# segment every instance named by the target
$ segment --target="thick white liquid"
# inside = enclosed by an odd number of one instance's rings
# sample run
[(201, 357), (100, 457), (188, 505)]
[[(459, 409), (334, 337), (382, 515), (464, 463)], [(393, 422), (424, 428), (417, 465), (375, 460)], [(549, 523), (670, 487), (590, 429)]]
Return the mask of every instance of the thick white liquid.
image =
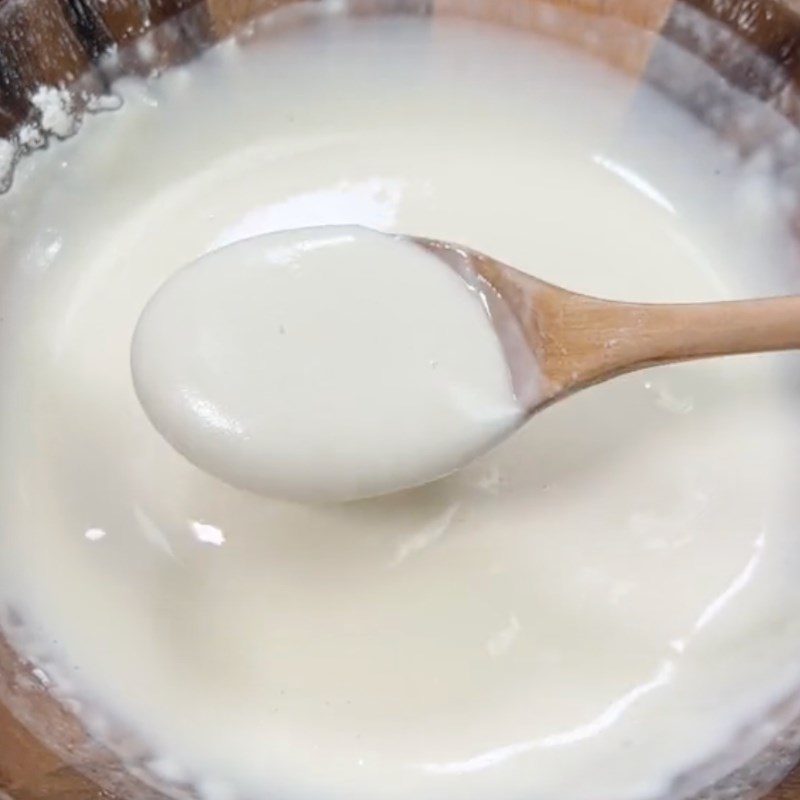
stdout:
[(456, 470), (498, 442), (522, 421), (523, 409), (515, 397), (504, 349), (480, 297), (448, 264), (412, 241), (353, 226), (323, 226), (255, 237), (214, 251), (175, 274), (150, 300), (137, 325), (131, 352), (132, 375), (139, 398), (159, 432), (194, 464), (231, 484), (273, 497), (317, 502), (361, 499), (426, 484)]
[(341, 22), (332, 19), (270, 37), (267, 48), (222, 48), (150, 85), (128, 83), (122, 112), (90, 120), (81, 135), (22, 165), (13, 192), (2, 200), (3, 265), (0, 318), (0, 601), (28, 620), (27, 643), (45, 672), (80, 702), (100, 734), (104, 717), (119, 717), (148, 743), (155, 773), (196, 784), (207, 798), (482, 800), (653, 796), (666, 792), (674, 777), (720, 752), (740, 729), (796, 685), (800, 622), (797, 494), (784, 477), (796, 474), (797, 394), (780, 369), (787, 357), (745, 358), (659, 370), (599, 386), (545, 412), (501, 448), (445, 481), (411, 492), (347, 506), (314, 507), (273, 501), (233, 489), (190, 465), (152, 427), (136, 398), (128, 365), (134, 324), (151, 295), (177, 268), (220, 244), (267, 231), (318, 224), (353, 223), (461, 242), (575, 290), (633, 300), (703, 300), (744, 292), (739, 280), (770, 262), (789, 268), (791, 255), (776, 217), (754, 214), (748, 173), (689, 120), (655, 96), (546, 43), (471, 25), (402, 20)]

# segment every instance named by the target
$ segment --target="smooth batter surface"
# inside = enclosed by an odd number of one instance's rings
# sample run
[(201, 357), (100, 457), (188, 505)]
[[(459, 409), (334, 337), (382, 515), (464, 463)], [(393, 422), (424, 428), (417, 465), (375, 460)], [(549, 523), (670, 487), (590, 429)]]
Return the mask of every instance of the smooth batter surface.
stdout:
[(138, 396), (158, 431), (194, 464), (231, 484), (277, 498), (316, 501), (346, 501), (384, 494), (431, 482), (466, 464), (508, 434), (523, 419), (523, 409), (515, 397), (504, 349), (479, 295), (445, 262), (414, 242), (355, 226), (323, 226), (254, 237), (216, 250), (176, 273), (150, 300), (137, 325), (131, 352), (132, 373)]
[(124, 110), (90, 120), (80, 135), (22, 164), (0, 216), (3, 255), (0, 354), (0, 600), (28, 622), (20, 643), (104, 737), (107, 717), (120, 719), (147, 744), (149, 769), (166, 780), (196, 785), (203, 797), (291, 800), (521, 800), (525, 798), (604, 800), (662, 795), (676, 777), (726, 748), (735, 733), (796, 685), (800, 622), (797, 474), (797, 391), (787, 372), (791, 356), (745, 358), (652, 371), (597, 387), (546, 411), (499, 449), (444, 482), (388, 498), (327, 508), (277, 502), (236, 490), (192, 467), (154, 430), (135, 396), (128, 363), (135, 322), (154, 291), (181, 266), (221, 244), (275, 229), (350, 222), (460, 242), (575, 290), (634, 300), (688, 301), (754, 294), (796, 264), (765, 181), (661, 99), (544, 42), (468, 24), (331, 19), (265, 36), (247, 49), (224, 48), (151, 84), (126, 83)]

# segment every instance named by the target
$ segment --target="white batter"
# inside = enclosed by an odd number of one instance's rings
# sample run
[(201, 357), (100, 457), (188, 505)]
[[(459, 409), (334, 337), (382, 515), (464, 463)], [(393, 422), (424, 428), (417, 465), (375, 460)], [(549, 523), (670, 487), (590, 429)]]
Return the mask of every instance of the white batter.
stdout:
[(466, 24), (398, 20), (329, 20), (265, 35), (267, 47), (224, 48), (151, 84), (126, 83), (124, 110), (89, 120), (81, 134), (22, 164), (0, 215), (3, 260), (0, 314), (0, 603), (28, 620), (23, 646), (104, 736), (103, 719), (118, 717), (146, 743), (151, 771), (167, 780), (194, 784), (205, 798), (475, 800), (650, 798), (668, 791), (675, 777), (725, 749), (736, 732), (796, 685), (800, 622), (797, 474), (797, 390), (783, 369), (792, 356), (753, 357), (656, 370), (596, 387), (546, 411), (494, 452), (444, 481), (406, 493), (348, 505), (311, 506), (275, 501), (235, 489), (195, 468), (157, 433), (137, 401), (128, 365), (136, 319), (159, 286), (182, 265), (223, 244), (268, 231), (338, 222), (458, 241), (578, 291), (634, 300), (689, 301), (759, 293), (747, 276), (770, 281), (796, 266), (767, 183), (659, 98), (542, 41)]
[(132, 347), (132, 372), (138, 396), (158, 431), (194, 464), (234, 485), (275, 497), (316, 501), (349, 500), (383, 494), (427, 483), (448, 474), (491, 447), (521, 421), (524, 412), (515, 398), (504, 350), (478, 294), (444, 261), (411, 241), (352, 226), (324, 226), (250, 238), (217, 250), (177, 273), (153, 296), (138, 323)]

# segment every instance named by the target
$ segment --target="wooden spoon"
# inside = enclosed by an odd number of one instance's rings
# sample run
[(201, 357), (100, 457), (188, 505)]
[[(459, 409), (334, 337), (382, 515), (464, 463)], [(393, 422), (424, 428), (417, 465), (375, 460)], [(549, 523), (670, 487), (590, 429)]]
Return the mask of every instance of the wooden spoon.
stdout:
[(800, 349), (800, 296), (690, 304), (647, 304), (610, 301), (575, 293), (535, 278), (475, 250), (448, 242), (409, 237), (444, 260), (484, 297), (507, 352), (519, 400), (533, 413), (581, 389), (628, 372), (663, 364), (726, 355)]
[[(398, 491), (431, 482), (461, 467), (509, 435), (534, 412), (582, 388), (637, 368), (706, 356), (800, 347), (800, 297), (737, 303), (668, 306), (615, 303), (575, 294), (533, 278), (480, 253), (449, 243), (375, 232), (354, 226), (327, 226), (264, 234), (221, 248), (177, 272), (159, 289), (142, 312), (131, 346), (132, 378), (144, 410), (168, 442), (198, 467), (235, 486), (282, 499), (342, 502)], [(442, 332), (443, 319), (480, 326), (493, 358), (486, 396), (494, 399), (476, 411), (458, 395), (462, 383), (484, 390), (483, 375), (454, 378), (429, 359), (427, 332), (422, 346), (414, 336), (419, 330)], [(485, 320), (447, 315), (446, 294), (420, 307), (418, 315), (394, 316), (394, 306), (416, 302), (419, 292), (459, 282), (440, 272), (447, 264), (483, 298), (504, 350), (516, 398), (509, 397), (507, 375)], [(469, 331), (463, 327), (435, 341), (447, 358), (454, 346), (462, 362), (470, 365)], [(413, 283), (430, 268), (438, 272), (437, 281)], [(327, 295), (338, 291), (354, 303), (349, 307)], [(286, 330), (307, 331), (287, 344)]]

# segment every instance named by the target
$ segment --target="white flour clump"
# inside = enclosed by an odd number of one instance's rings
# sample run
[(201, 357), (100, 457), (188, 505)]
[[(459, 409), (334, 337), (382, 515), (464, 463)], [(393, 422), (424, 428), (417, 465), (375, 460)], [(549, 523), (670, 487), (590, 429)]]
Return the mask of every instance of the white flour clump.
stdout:
[(52, 86), (40, 85), (30, 97), (32, 104), (40, 111), (40, 124), (42, 129), (61, 138), (65, 138), (75, 133), (78, 123), (77, 118), (73, 111), (73, 104), (72, 97), (66, 89)]

